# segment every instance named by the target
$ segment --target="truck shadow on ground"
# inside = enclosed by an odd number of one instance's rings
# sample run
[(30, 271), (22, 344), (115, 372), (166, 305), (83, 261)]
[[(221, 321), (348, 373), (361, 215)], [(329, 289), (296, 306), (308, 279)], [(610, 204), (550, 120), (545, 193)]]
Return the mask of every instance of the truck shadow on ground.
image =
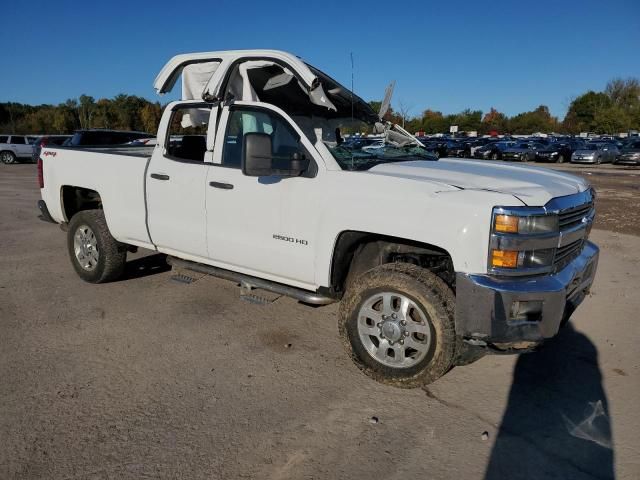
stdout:
[(602, 376), (599, 368), (597, 350), (588, 337), (574, 329), (571, 322), (538, 353), (521, 355), (517, 361), (507, 407), (492, 452), (485, 475), (486, 480), (504, 479), (563, 478), (596, 478), (603, 479), (614, 478), (614, 454), (607, 400), (602, 384)]
[(120, 280), (128, 280), (145, 277), (151, 275), (162, 273), (171, 270), (171, 266), (166, 261), (167, 256), (164, 254), (156, 253), (129, 261), (126, 264), (124, 273)]

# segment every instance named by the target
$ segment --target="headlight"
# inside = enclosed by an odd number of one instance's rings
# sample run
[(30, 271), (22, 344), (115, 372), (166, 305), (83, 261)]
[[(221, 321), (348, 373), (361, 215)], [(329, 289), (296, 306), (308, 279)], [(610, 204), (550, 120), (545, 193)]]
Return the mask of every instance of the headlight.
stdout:
[(559, 229), (559, 223), (557, 214), (546, 214), (537, 209), (522, 208), (496, 207), (493, 212), (492, 237), (489, 255), (489, 268), (498, 271), (512, 270), (523, 273), (548, 271), (552, 267), (555, 253), (555, 244), (548, 241), (558, 235)]
[(494, 232), (501, 233), (530, 234), (538, 234), (549, 233), (558, 231), (558, 217), (554, 215), (516, 216), (518, 215), (498, 214), (494, 216), (494, 223), (493, 228)]

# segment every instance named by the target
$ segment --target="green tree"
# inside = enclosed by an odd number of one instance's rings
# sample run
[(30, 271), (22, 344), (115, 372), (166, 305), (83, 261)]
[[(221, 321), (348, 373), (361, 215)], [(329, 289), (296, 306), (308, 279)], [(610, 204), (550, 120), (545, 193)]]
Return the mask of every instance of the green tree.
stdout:
[(77, 109), (77, 103), (72, 100), (68, 100), (66, 103), (61, 105), (56, 108), (53, 117), (52, 126), (54, 133), (63, 134), (72, 132), (77, 126), (77, 118), (75, 113)]
[(539, 132), (550, 132), (557, 131), (559, 126), (557, 119), (551, 115), (547, 106), (542, 105), (532, 111), (521, 113), (511, 118), (508, 123), (510, 132), (516, 134), (529, 134)]
[(95, 128), (106, 128), (104, 129), (114, 128), (115, 120), (115, 115), (112, 106), (111, 100), (107, 99), (101, 99), (96, 102), (94, 111), (94, 115), (92, 121), (92, 126)]
[(478, 110), (473, 111), (469, 109), (466, 109), (459, 113), (448, 117), (449, 121), (449, 126), (445, 127), (447, 132), (450, 125), (457, 125), (459, 131), (479, 131), (482, 124), (482, 111)]
[(79, 98), (78, 116), (79, 118), (80, 128), (85, 129), (91, 128), (92, 124), (92, 119), (95, 112), (95, 101), (93, 97), (82, 94)]
[(627, 112), (621, 107), (613, 104), (612, 106), (602, 109), (596, 112), (593, 123), (594, 127), (593, 130), (597, 133), (608, 133), (613, 134), (623, 132), (629, 129), (632, 123)]
[(439, 133), (446, 131), (448, 131), (449, 127), (448, 121), (441, 112), (428, 109), (423, 112), (421, 120), (421, 130), (428, 134)]
[(162, 111), (160, 104), (156, 102), (157, 103), (148, 103), (143, 106), (140, 113), (142, 126), (142, 130), (146, 132), (153, 133), (157, 131), (160, 120), (161, 119)]
[[(638, 129), (640, 126), (640, 81), (636, 78), (621, 79), (617, 78), (609, 82), (606, 87), (605, 92), (609, 97), (613, 105), (611, 111), (601, 114), (601, 118), (615, 115), (619, 115), (618, 120), (614, 123), (618, 128), (618, 130), (613, 130), (612, 133), (626, 131), (630, 129)], [(604, 128), (603, 124), (598, 123), (597, 128)]]
[(609, 96), (602, 92), (589, 91), (573, 100), (570, 105), (567, 113), (563, 122), (563, 126), (565, 130), (571, 133), (576, 133), (588, 131), (595, 131), (597, 127), (595, 119), (599, 112), (612, 107), (612, 102)]

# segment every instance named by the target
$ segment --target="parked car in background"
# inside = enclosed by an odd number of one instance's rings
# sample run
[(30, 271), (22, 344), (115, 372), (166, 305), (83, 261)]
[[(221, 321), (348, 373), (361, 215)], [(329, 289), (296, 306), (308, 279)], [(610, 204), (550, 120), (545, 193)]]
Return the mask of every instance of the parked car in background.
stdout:
[(468, 150), (468, 148), (464, 142), (465, 141), (450, 139), (444, 142), (445, 153), (444, 157), (465, 157)]
[(7, 164), (17, 163), (19, 161), (23, 161), (31, 158), (32, 154), (32, 148), (29, 142), (30, 138), (24, 135), (0, 135), (0, 162)]
[(469, 157), (474, 159), (475, 152), (482, 147), (491, 143), (496, 143), (499, 139), (489, 137), (491, 138), (481, 138), (470, 140), (468, 144), (469, 146)]
[(543, 148), (536, 151), (536, 161), (542, 161), (559, 163), (563, 163), (570, 160), (574, 151), (584, 147), (584, 142), (560, 140), (562, 141), (553, 141)]
[(635, 139), (635, 140), (631, 142), (627, 142), (624, 148), (620, 152), (620, 153), (613, 163), (618, 164), (636, 165), (640, 164), (640, 140)]
[(500, 141), (498, 142), (490, 143), (476, 150), (474, 154), (474, 158), (497, 160), (502, 159), (502, 154), (504, 150), (505, 150), (515, 143), (511, 141)]
[(442, 138), (436, 138), (422, 137), (418, 138), (428, 151), (433, 154), (437, 158), (442, 158), (447, 156), (446, 139)]
[(32, 148), (32, 153), (31, 160), (35, 163), (39, 157), (42, 148), (48, 145), (55, 145), (60, 146), (64, 144), (64, 142), (70, 139), (72, 135), (43, 135), (45, 136), (36, 137), (34, 141), (31, 146)]
[(581, 149), (575, 151), (571, 158), (571, 163), (587, 163), (591, 164), (612, 163), (616, 159), (620, 152), (614, 144), (589, 142)]
[(522, 142), (511, 145), (502, 151), (502, 160), (511, 161), (531, 161), (535, 159), (537, 151), (545, 148), (545, 146), (539, 143), (531, 142)]
[(118, 145), (122, 145), (130, 143), (136, 140), (147, 139), (155, 139), (155, 135), (143, 132), (96, 129), (88, 129), (86, 130), (77, 130), (65, 146), (75, 147), (80, 146), (95, 146)]

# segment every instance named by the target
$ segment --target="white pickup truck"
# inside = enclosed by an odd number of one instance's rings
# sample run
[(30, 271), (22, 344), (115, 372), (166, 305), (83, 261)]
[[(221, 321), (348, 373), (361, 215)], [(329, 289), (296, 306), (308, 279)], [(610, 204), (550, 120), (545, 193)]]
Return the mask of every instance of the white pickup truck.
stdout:
[[(153, 84), (159, 93), (169, 92), (182, 75), (182, 100), (170, 103), (164, 111), (154, 147), (79, 148), (45, 147), (38, 162), (41, 218), (61, 225), (68, 235), (68, 251), (75, 270), (82, 279), (97, 283), (115, 280), (124, 270), (127, 252), (138, 247), (164, 252), (175, 269), (197, 271), (232, 280), (246, 288), (266, 289), (311, 304), (339, 303), (339, 332), (352, 358), (362, 371), (379, 381), (403, 387), (421, 386), (437, 379), (454, 366), (469, 363), (487, 353), (528, 352), (555, 335), (590, 289), (597, 267), (598, 249), (588, 238), (594, 218), (594, 192), (586, 182), (574, 176), (538, 168), (496, 162), (433, 158), (412, 135), (380, 118), (367, 103), (323, 73), (287, 52), (268, 50), (197, 53), (173, 57), (162, 70)], [(345, 135), (358, 132), (385, 136), (380, 148), (361, 150), (344, 141)]]

